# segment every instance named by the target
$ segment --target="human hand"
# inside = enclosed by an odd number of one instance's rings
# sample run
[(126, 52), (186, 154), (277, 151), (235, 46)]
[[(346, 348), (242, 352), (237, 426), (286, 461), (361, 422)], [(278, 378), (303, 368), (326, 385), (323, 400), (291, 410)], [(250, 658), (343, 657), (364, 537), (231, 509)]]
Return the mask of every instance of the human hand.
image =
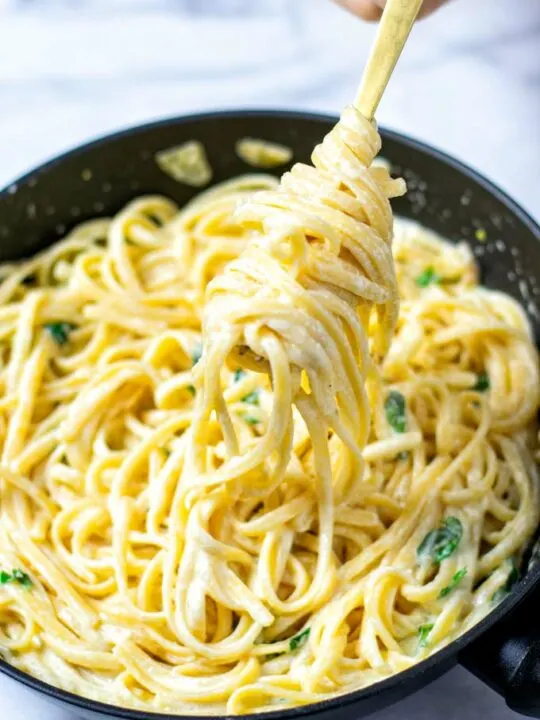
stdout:
[[(366, 21), (378, 21), (382, 14), (383, 9), (387, 0), (334, 0), (339, 4)], [(418, 16), (420, 18), (430, 14), (448, 0), (424, 0), (423, 5)]]

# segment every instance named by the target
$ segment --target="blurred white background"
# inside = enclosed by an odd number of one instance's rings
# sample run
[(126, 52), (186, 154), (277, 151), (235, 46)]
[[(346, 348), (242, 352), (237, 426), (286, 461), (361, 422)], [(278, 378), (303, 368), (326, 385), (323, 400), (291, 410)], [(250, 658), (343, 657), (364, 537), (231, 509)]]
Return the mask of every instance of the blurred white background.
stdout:
[[(117, 128), (169, 115), (219, 107), (286, 107), (336, 112), (353, 97), (375, 28), (360, 22), (325, 0), (0, 0), (0, 186), (41, 160), (89, 138)], [(457, 0), (417, 26), (380, 109), (380, 122), (443, 148), (488, 174), (538, 216), (540, 193), (540, 0)]]
[[(353, 96), (375, 30), (334, 7), (329, 0), (0, 0), (0, 187), (35, 164), (81, 142), (119, 128), (170, 115), (215, 108), (272, 107), (338, 112)], [(440, 147), (484, 172), (540, 218), (540, 0), (456, 0), (417, 26), (381, 106), (379, 122)], [(498, 697), (459, 668), (405, 702), (373, 716), (375, 720), (475, 720), (482, 715), (493, 720), (516, 718)], [(0, 676), (1, 716), (15, 720), (72, 720)]]

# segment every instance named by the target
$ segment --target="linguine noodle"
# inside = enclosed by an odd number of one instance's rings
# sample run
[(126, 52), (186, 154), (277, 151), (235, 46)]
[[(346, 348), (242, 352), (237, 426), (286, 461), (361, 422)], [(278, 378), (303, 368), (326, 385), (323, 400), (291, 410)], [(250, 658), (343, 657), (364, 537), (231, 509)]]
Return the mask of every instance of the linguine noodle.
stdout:
[(8, 662), (56, 686), (101, 701), (152, 711), (238, 714), (310, 703), (374, 683), (422, 660), (474, 625), (512, 588), (523, 549), (539, 522), (538, 486), (534, 463), (539, 380), (536, 350), (524, 311), (509, 296), (479, 287), (474, 259), (466, 245), (453, 246), (413, 223), (392, 220), (388, 198), (403, 192), (403, 183), (372, 162), (381, 145), (376, 129), (351, 107), (313, 155), (314, 168), (298, 164), (280, 181), (262, 174), (242, 176), (204, 192), (182, 209), (161, 196), (135, 200), (113, 218), (86, 222), (33, 260), (1, 268), (0, 303), (0, 648)]

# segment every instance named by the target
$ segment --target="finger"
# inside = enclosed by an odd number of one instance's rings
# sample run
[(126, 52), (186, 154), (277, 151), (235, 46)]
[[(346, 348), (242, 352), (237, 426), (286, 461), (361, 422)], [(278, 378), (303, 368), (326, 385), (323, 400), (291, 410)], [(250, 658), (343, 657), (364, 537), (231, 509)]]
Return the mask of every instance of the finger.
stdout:
[(356, 15), (367, 21), (373, 22), (379, 20), (382, 14), (382, 9), (377, 3), (372, 0), (337, 0), (338, 3)]
[[(378, 21), (382, 15), (382, 11), (386, 3), (386, 0), (335, 0), (341, 5), (356, 15), (367, 21)], [(448, 0), (424, 0), (423, 4), (418, 16), (419, 19), (427, 16), (444, 4)]]
[[(423, 3), (417, 18), (422, 18), (432, 13), (448, 0), (423, 0)], [(383, 9), (386, 4), (387, 0), (370, 0), (380, 8)]]

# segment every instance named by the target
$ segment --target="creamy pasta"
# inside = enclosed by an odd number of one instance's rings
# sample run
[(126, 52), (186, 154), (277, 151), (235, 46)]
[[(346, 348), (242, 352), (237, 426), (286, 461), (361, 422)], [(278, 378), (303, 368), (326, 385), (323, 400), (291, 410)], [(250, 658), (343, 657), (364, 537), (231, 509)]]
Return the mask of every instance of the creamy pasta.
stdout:
[(56, 686), (106, 702), (154, 711), (237, 714), (311, 703), (379, 681), (426, 658), (475, 624), (512, 588), (523, 549), (538, 524), (538, 488), (534, 462), (539, 384), (537, 354), (525, 313), (511, 297), (480, 287), (472, 254), (466, 245), (454, 245), (405, 220), (392, 221), (388, 198), (404, 190), (383, 167), (370, 166), (380, 146), (375, 128), (350, 108), (337, 127), (314, 152), (314, 168), (299, 164), (280, 181), (262, 174), (239, 177), (204, 192), (182, 209), (163, 197), (140, 197), (110, 219), (87, 222), (36, 258), (1, 268), (0, 303), (0, 649), (8, 662)]

